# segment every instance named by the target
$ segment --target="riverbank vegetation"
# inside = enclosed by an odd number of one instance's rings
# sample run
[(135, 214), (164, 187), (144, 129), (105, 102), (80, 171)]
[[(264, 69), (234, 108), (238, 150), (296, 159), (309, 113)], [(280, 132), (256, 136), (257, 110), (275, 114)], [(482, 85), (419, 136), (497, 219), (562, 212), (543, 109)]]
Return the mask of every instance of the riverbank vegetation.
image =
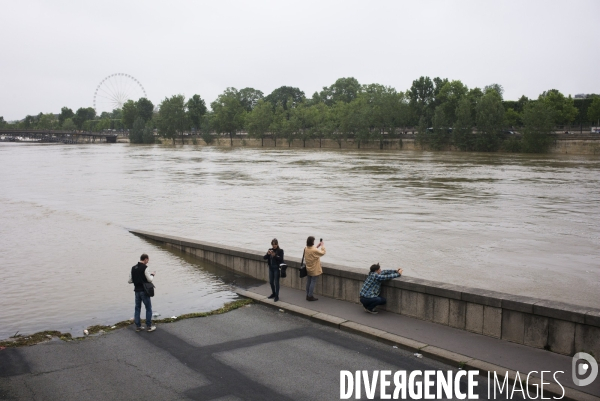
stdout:
[[(87, 328), (87, 335), (80, 337), (74, 337), (69, 333), (62, 333), (58, 331), (44, 331), (29, 335), (20, 335), (18, 332), (7, 340), (0, 341), (0, 351), (4, 348), (27, 346), (49, 341), (55, 338), (65, 341), (80, 340), (84, 339), (88, 335), (95, 335), (102, 334), (129, 326), (134, 323), (131, 319), (106, 326), (100, 325), (91, 326)], [(152, 323), (165, 324), (192, 318), (206, 317), (225, 313), (253, 303), (251, 299), (241, 299), (227, 303), (222, 307), (213, 311), (184, 314), (174, 318), (154, 319)]]
[[(116, 130), (129, 130), (131, 143), (154, 143), (157, 136), (174, 142), (180, 138), (183, 144), (185, 135), (194, 135), (208, 144), (214, 140), (214, 135), (224, 135), (230, 138), (232, 145), (234, 136), (244, 132), (251, 138), (281, 140), (286, 142), (328, 139), (336, 141), (341, 148), (344, 141), (352, 139), (359, 145), (394, 138), (407, 131), (416, 132), (415, 140), (422, 149), (441, 150), (453, 148), (464, 151), (546, 152), (553, 142), (551, 136), (557, 126), (590, 124), (600, 120), (600, 95), (590, 95), (576, 100), (554, 89), (543, 92), (535, 100), (523, 96), (515, 101), (503, 99), (503, 87), (497, 83), (481, 88), (469, 88), (459, 80), (423, 77), (413, 81), (411, 87), (405, 91), (378, 84), (361, 84), (354, 78), (343, 78), (308, 97), (299, 88), (282, 86), (266, 96), (262, 91), (252, 88), (228, 88), (208, 106), (198, 93), (187, 100), (182, 94), (166, 98), (157, 107), (147, 99), (129, 100), (119, 109), (97, 115), (93, 108), (80, 108), (75, 112), (64, 106), (59, 114), (41, 113), (10, 125), (15, 128), (29, 128), (97, 131)], [(0, 116), (0, 129), (9, 125)]]

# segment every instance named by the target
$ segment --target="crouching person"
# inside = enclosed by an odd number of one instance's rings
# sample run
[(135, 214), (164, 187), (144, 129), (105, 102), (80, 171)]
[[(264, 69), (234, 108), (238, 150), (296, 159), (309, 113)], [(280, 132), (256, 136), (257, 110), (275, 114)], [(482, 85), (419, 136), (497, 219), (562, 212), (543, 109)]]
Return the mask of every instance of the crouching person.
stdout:
[(371, 266), (370, 268), (370, 272), (361, 289), (360, 294), (360, 301), (365, 309), (365, 311), (372, 314), (377, 314), (378, 312), (374, 310), (376, 306), (386, 304), (386, 298), (379, 296), (381, 289), (381, 283), (384, 281), (390, 280), (397, 277), (400, 277), (403, 271), (402, 269), (392, 270), (381, 270), (379, 263)]

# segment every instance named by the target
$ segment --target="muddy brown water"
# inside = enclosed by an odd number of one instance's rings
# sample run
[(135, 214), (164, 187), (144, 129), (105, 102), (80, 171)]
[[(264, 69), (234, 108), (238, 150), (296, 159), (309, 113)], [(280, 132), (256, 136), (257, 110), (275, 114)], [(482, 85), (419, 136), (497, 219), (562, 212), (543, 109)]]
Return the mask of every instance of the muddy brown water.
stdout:
[(87, 325), (115, 323), (133, 316), (133, 290), (127, 282), (128, 271), (143, 251), (150, 254), (150, 268), (157, 271), (157, 295), (152, 301), (161, 318), (184, 313), (214, 309), (235, 298), (230, 285), (242, 277), (167, 250), (128, 233), (129, 227), (257, 250), (266, 250), (275, 236), (287, 255), (300, 257), (307, 235), (324, 238), (328, 250), (324, 261), (365, 268), (379, 261), (384, 269), (402, 267), (409, 276), (600, 308), (600, 160), (599, 156), (531, 155), (326, 150), (144, 146), (124, 144), (55, 145), (2, 143), (0, 147), (0, 289), (0, 338), (47, 329), (77, 332)]

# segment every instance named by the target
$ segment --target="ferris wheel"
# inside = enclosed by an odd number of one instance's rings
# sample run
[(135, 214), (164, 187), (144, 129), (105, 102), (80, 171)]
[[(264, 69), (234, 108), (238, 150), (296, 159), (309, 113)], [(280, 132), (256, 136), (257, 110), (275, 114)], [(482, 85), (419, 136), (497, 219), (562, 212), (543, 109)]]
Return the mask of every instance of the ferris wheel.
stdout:
[(116, 73), (108, 76), (99, 83), (94, 93), (93, 106), (98, 115), (105, 111), (111, 112), (115, 109), (120, 108), (129, 100), (137, 101), (140, 97), (147, 97), (145, 90), (139, 81), (134, 77), (130, 75), (122, 73)]

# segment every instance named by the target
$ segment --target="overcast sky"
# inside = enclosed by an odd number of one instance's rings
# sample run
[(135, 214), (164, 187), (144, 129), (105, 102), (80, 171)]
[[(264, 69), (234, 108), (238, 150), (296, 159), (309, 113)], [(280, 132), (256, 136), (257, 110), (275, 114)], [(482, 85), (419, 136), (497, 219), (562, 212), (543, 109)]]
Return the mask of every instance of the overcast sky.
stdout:
[(499, 82), (505, 89), (505, 99), (518, 99), (522, 94), (534, 99), (544, 90), (555, 88), (566, 94), (600, 93), (600, 1), (479, 1), (308, 1), (94, 1), (0, 1), (0, 115), (7, 120), (21, 119), (28, 114), (59, 112), (64, 105), (74, 109), (92, 106), (95, 89), (105, 77), (115, 73), (125, 73), (139, 79), (151, 101), (157, 104), (167, 96), (199, 94), (209, 104), (227, 87), (253, 87), (267, 94), (283, 85), (299, 87), (308, 96), (342, 77), (356, 77), (361, 84), (378, 83), (404, 91), (420, 76), (459, 79), (470, 88)]

